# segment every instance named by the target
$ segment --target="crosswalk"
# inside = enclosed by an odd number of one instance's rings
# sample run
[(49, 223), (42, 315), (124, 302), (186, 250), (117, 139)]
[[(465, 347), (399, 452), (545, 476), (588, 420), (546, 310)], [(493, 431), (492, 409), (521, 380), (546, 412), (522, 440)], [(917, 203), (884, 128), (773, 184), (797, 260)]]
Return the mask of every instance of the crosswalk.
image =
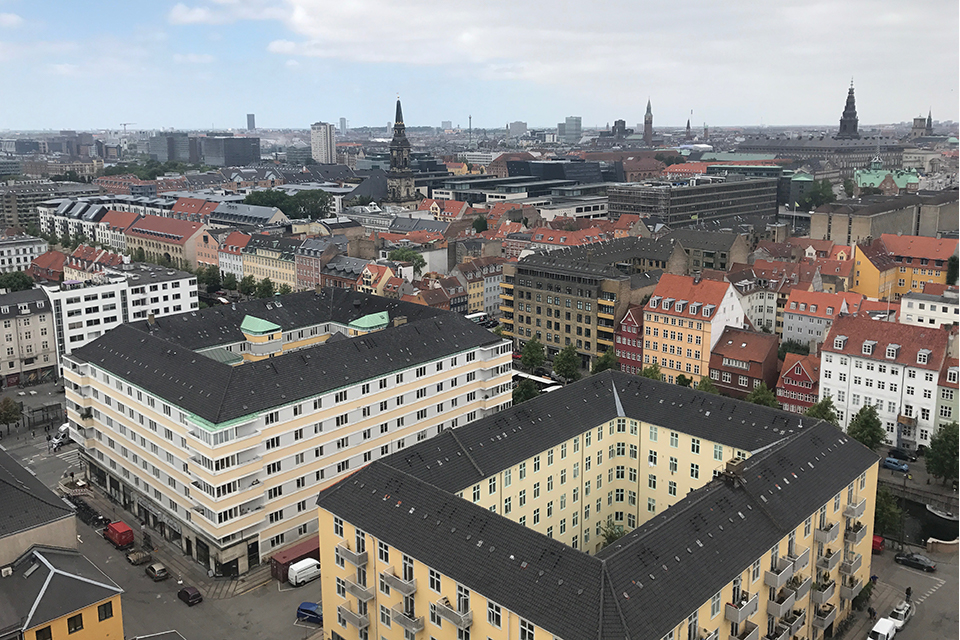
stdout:
[(71, 449), (54, 455), (68, 465), (67, 467), (78, 466), (79, 460), (79, 449)]

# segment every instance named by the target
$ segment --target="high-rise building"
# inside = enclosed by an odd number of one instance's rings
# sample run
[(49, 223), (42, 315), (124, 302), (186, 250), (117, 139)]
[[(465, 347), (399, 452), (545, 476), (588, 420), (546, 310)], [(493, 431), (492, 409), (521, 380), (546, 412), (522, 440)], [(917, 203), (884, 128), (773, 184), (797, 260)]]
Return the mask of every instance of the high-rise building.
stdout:
[(243, 166), (260, 160), (260, 138), (224, 136), (209, 136), (200, 139), (203, 162), (208, 165), (215, 166)]
[(510, 138), (518, 138), (524, 135), (527, 131), (527, 122), (517, 121), (516, 122), (512, 122), (508, 125), (509, 133)]
[(256, 129), (255, 120), (255, 114), (247, 114), (247, 129), (252, 130)]
[(446, 130), (450, 130), (453, 128), (452, 125), (452, 121), (442, 121), (441, 125), (441, 129)]
[(321, 164), (336, 164), (336, 132), (333, 124), (322, 122), (317, 122), (311, 125), (311, 155), (314, 160)]
[(339, 119), (339, 131), (341, 136), (345, 136), (347, 132), (348, 124), (347, 120), (344, 116)]
[(582, 134), (581, 121), (581, 116), (568, 116), (563, 123), (558, 123), (558, 136), (565, 144), (575, 144), (579, 142)]

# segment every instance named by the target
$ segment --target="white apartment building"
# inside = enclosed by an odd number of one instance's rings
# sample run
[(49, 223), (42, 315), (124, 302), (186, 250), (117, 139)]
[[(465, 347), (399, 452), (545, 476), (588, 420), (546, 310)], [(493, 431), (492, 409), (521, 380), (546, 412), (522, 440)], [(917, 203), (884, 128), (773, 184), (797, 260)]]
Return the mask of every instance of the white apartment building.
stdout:
[(41, 289), (32, 289), (0, 295), (0, 335), (4, 339), (0, 348), (0, 388), (56, 379), (56, 368), (55, 327), (50, 304)]
[(960, 301), (958, 301), (958, 290), (957, 286), (951, 286), (938, 295), (926, 293), (910, 292), (902, 296), (899, 322), (904, 324), (940, 327), (943, 324), (952, 324), (960, 322)]
[(225, 576), (244, 573), (283, 547), (317, 531), (315, 501), (318, 491), (371, 461), (510, 406), (512, 385), (511, 344), (457, 314), (341, 289), (325, 289), (204, 310), (181, 318), (126, 324), (65, 358), (68, 415), (73, 439), (83, 446), (82, 457), (93, 484), (111, 495), (205, 567)]
[(27, 235), (7, 236), (0, 234), (0, 273), (6, 273), (18, 271), (25, 271), (36, 257), (48, 251), (48, 243), (42, 239)]
[(317, 122), (311, 125), (311, 157), (317, 162), (323, 164), (335, 164), (337, 160), (336, 151), (336, 127), (332, 124), (321, 122)]
[(937, 428), (938, 381), (948, 362), (950, 335), (947, 329), (881, 322), (860, 316), (844, 316), (836, 319), (823, 345), (820, 372), (820, 397), (832, 396), (841, 427), (846, 429), (857, 412), (865, 405), (874, 405), (887, 433), (887, 443), (911, 450), (928, 446)]
[(117, 268), (107, 268), (83, 281), (66, 281), (58, 285), (42, 287), (52, 307), (55, 319), (58, 362), (62, 361), (62, 357), (98, 338), (108, 331), (124, 323), (185, 313), (198, 309), (199, 305), (196, 276), (185, 272), (143, 263), (129, 263)]

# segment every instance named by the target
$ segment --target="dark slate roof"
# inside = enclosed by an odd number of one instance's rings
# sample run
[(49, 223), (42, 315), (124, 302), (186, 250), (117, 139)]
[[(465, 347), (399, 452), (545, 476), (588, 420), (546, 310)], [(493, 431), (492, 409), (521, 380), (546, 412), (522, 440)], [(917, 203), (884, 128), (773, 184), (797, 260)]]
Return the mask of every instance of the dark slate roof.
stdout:
[(386, 464), (414, 475), (446, 491), (454, 493), (616, 417), (625, 416), (659, 425), (683, 425), (679, 430), (688, 435), (713, 440), (744, 451), (754, 452), (812, 424), (814, 420), (786, 412), (612, 370), (602, 373), (515, 406), (408, 447), (382, 460)]
[(388, 230), (392, 233), (406, 233), (423, 230), (443, 234), (449, 226), (450, 222), (439, 221), (428, 218), (421, 218), (397, 216), (393, 219)]
[(632, 263), (639, 258), (667, 262), (674, 251), (673, 244), (667, 240), (638, 237), (624, 237), (605, 242), (595, 243), (530, 255), (523, 258), (518, 262), (518, 269), (529, 267), (572, 274), (611, 278), (625, 278), (625, 274), (616, 267), (618, 263)]
[[(50, 312), (50, 307), (44, 290), (40, 288), (35, 288), (11, 292), (0, 295), (0, 319), (14, 318), (21, 314), (19, 308), (20, 303), (28, 305), (30, 315), (41, 313)], [(43, 308), (39, 307), (37, 303), (43, 303)], [(6, 312), (2, 311), (4, 307), (8, 308)]]
[(22, 630), (45, 624), (121, 593), (122, 589), (81, 554), (73, 550), (35, 547), (15, 562), (13, 576), (0, 580), (0, 630), (17, 629)]
[[(73, 352), (73, 357), (98, 366), (214, 424), (221, 423), (273, 407), (289, 404), (398, 370), (499, 341), (497, 336), (459, 315), (404, 302), (343, 290), (323, 289), (320, 293), (306, 292), (259, 301), (273, 313), (257, 313), (256, 306), (238, 304), (236, 310), (223, 304), (195, 314), (184, 314), (156, 322), (153, 333), (148, 322), (121, 325), (107, 335)], [(363, 316), (385, 310), (391, 319), (406, 315), (408, 323), (344, 341), (318, 345), (235, 367), (196, 354), (191, 347), (174, 339), (180, 321), (185, 342), (213, 346), (243, 339), (239, 330), (243, 317), (248, 314), (280, 325), (286, 331), (331, 320), (346, 324)], [(295, 311), (287, 316), (283, 315), (289, 304)], [(174, 328), (163, 333), (160, 326)], [(277, 301), (283, 302), (277, 313)]]
[[(803, 520), (878, 460), (876, 455), (828, 423), (818, 422), (788, 435), (747, 460), (741, 479), (722, 477), (689, 494), (673, 506), (592, 557), (442, 490), (442, 471), (424, 478), (389, 466), (403, 451), (373, 463), (319, 494), (317, 504), (543, 628), (568, 640), (595, 640), (599, 638), (662, 638)], [(675, 415), (660, 425), (693, 423)], [(701, 627), (713, 630), (709, 621), (701, 621)], [(605, 418), (596, 416), (592, 427)]]
[(682, 229), (673, 231), (665, 236), (666, 240), (679, 242), (684, 249), (698, 249), (708, 251), (730, 251), (739, 236), (738, 234), (696, 230), (692, 229)]
[(0, 538), (16, 534), (65, 518), (74, 516), (74, 511), (63, 500), (20, 464), (5, 451), (0, 450)]

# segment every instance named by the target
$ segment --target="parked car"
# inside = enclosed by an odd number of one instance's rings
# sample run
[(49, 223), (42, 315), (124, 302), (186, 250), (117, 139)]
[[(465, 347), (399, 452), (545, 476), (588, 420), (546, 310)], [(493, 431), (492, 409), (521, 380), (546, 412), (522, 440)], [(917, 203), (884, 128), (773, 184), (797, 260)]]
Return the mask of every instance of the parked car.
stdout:
[(302, 602), (299, 606), (296, 614), (297, 620), (309, 622), (322, 625), (323, 621), (322, 611), (318, 603), (310, 602)]
[(893, 640), (897, 632), (897, 628), (893, 621), (887, 618), (882, 618), (876, 622), (873, 628), (869, 633), (868, 640)]
[(134, 547), (134, 533), (132, 529), (122, 521), (118, 521), (107, 524), (103, 532), (104, 538), (109, 541), (119, 550), (126, 550)]
[(916, 455), (910, 452), (903, 449), (897, 448), (891, 448), (888, 453), (888, 456), (892, 458), (903, 461), (914, 462), (918, 459)]
[(52, 437), (50, 442), (53, 447), (63, 446), (71, 441), (69, 433), (63, 432), (59, 432)]
[(170, 577), (170, 574), (164, 565), (160, 563), (152, 563), (145, 568), (146, 575), (156, 582), (164, 580)]
[(191, 607), (196, 604), (202, 602), (203, 598), (201, 592), (196, 588), (191, 586), (187, 586), (180, 589), (177, 595), (179, 599)]
[(891, 619), (898, 630), (902, 629), (905, 624), (911, 619), (915, 612), (915, 607), (913, 603), (905, 601), (901, 601), (893, 610), (888, 617)]
[(885, 540), (881, 535), (873, 535), (872, 548), (872, 553), (877, 554), (881, 554), (885, 548)]
[(891, 470), (898, 471), (905, 473), (909, 472), (909, 468), (908, 464), (897, 459), (892, 457), (886, 457), (883, 463), (883, 467)]
[(932, 572), (936, 571), (936, 564), (927, 557), (917, 553), (898, 553), (895, 557), (895, 562), (907, 566), (928, 572)]
[(288, 569), (288, 581), (293, 586), (299, 586), (320, 577), (320, 562), (312, 558), (307, 558), (290, 565)]

